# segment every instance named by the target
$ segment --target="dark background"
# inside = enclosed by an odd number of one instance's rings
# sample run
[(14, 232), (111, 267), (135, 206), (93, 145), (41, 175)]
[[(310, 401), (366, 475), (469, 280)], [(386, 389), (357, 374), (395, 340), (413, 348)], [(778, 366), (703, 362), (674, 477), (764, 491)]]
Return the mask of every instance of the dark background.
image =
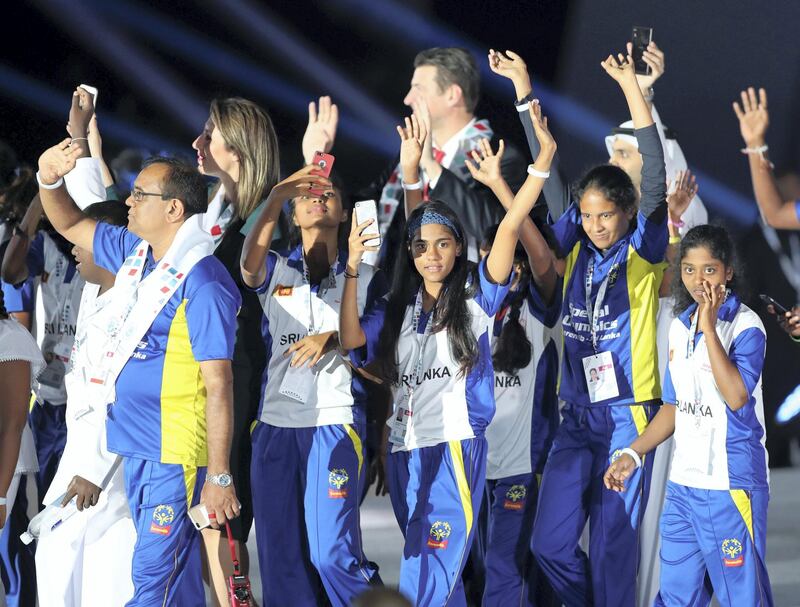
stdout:
[[(657, 84), (655, 102), (665, 123), (675, 129), (691, 168), (699, 173), (700, 193), (714, 218), (733, 229), (749, 266), (753, 291), (768, 292), (784, 304), (800, 300), (780, 271), (757, 226), (749, 176), (731, 103), (746, 85), (764, 86), (770, 93), (770, 153), (780, 172), (800, 167), (800, 113), (796, 111), (800, 88), (800, 47), (797, 43), (800, 3), (792, 1), (725, 0), (658, 2), (595, 0), (572, 1), (384, 0), (163, 2), (62, 0), (37, 0), (5, 6), (0, 78), (0, 137), (13, 145), (24, 163), (33, 164), (42, 150), (63, 138), (72, 89), (81, 82), (100, 88), (98, 115), (107, 161), (128, 145), (195, 155), (190, 145), (206, 119), (209, 101), (216, 96), (236, 95), (251, 98), (270, 110), (281, 142), (284, 173), (301, 163), (300, 143), (307, 116), (307, 101), (330, 92), (343, 114), (335, 149), (338, 170), (350, 186), (362, 185), (383, 169), (397, 148), (393, 125), (407, 112), (402, 104), (411, 76), (415, 52), (431, 46), (465, 45), (473, 50), (484, 72), (483, 96), (478, 111), (500, 134), (524, 147), (509, 82), (487, 73), (485, 55), (488, 48), (514, 49), (526, 59), (544, 108), (551, 119), (568, 176), (576, 179), (585, 168), (606, 159), (603, 136), (612, 125), (627, 119), (623, 97), (598, 64), (609, 52), (621, 50), (634, 24), (654, 27), (654, 38), (666, 53), (667, 72)], [(773, 409), (800, 380), (800, 350), (767, 320), (770, 366), (764, 378), (769, 409)], [(772, 461), (788, 462), (784, 430), (772, 431)], [(788, 234), (781, 239), (788, 251)]]

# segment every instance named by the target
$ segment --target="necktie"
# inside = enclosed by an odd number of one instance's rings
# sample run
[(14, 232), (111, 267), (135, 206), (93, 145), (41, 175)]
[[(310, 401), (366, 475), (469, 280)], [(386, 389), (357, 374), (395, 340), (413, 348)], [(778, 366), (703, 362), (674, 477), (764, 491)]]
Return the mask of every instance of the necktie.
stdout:
[(441, 164), (445, 156), (445, 152), (442, 150), (434, 147), (432, 150), (434, 157), (435, 161), (440, 164)]

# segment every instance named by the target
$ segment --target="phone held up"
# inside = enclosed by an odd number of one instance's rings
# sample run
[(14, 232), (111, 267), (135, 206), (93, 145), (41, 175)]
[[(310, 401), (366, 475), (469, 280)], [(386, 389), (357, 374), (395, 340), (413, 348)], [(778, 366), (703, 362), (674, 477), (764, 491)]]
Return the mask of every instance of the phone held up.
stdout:
[(82, 84), (78, 86), (83, 89), (91, 95), (93, 99), (93, 106), (95, 110), (97, 109), (98, 89), (95, 87), (86, 84)]
[[(316, 152), (311, 163), (317, 167), (312, 173), (329, 179), (335, 159), (333, 155), (321, 152)], [(308, 192), (314, 196), (321, 196), (325, 193), (323, 189), (311, 187)]]
[(760, 294), (759, 297), (763, 301), (765, 305), (774, 307), (775, 314), (782, 318), (786, 313), (790, 311), (790, 309), (784, 306), (768, 295), (764, 294)]
[(641, 75), (651, 75), (651, 67), (644, 61), (643, 54), (652, 40), (653, 32), (653, 28), (638, 26), (634, 26), (632, 32), (632, 56), (634, 63), (635, 73)]
[(354, 207), (356, 223), (359, 225), (371, 219), (372, 223), (363, 230), (364, 235), (374, 234), (375, 238), (365, 241), (365, 245), (369, 247), (380, 246), (381, 242), (379, 231), (377, 213), (377, 205), (375, 200), (366, 200), (356, 202)]

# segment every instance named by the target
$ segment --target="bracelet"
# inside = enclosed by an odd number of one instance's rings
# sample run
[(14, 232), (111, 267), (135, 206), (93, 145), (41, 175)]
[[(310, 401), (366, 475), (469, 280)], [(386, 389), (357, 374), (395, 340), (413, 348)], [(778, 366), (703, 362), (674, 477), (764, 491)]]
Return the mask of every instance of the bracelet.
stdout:
[(747, 147), (740, 150), (742, 153), (747, 155), (752, 154), (760, 154), (763, 159), (764, 152), (769, 151), (769, 146), (766, 144), (753, 148)]
[(625, 454), (629, 455), (634, 461), (636, 465), (636, 468), (640, 468), (642, 465), (642, 461), (638, 453), (632, 449), (628, 447), (621, 450), (619, 455)]
[(685, 226), (685, 222), (679, 219), (679, 220), (674, 221), (670, 218), (669, 220), (668, 218), (668, 225), (680, 228)]
[(86, 137), (73, 137), (72, 139), (71, 137), (71, 142), (70, 144), (71, 146), (72, 142), (79, 140), (84, 140), (88, 142), (88, 138)]
[(345, 278), (351, 279), (355, 279), (359, 278), (360, 274), (358, 272), (355, 274), (350, 274), (345, 268), (344, 274)]
[(5, 497), (0, 497), (0, 506), (6, 506), (7, 504), (7, 498)]
[(546, 179), (550, 177), (550, 171), (540, 171), (534, 168), (534, 164), (530, 164), (527, 169), (527, 173), (532, 176), (541, 178)]
[(769, 151), (769, 146), (766, 144), (754, 148), (746, 147), (740, 150), (740, 152), (746, 155), (759, 155), (762, 161), (763, 162), (768, 163), (770, 168), (774, 170), (774, 164), (765, 156), (765, 152)]
[(516, 108), (519, 113), (523, 113), (529, 111), (529, 102), (533, 102), (535, 104), (539, 104), (539, 100), (535, 98), (531, 98), (531, 93), (529, 95), (522, 99), (518, 101), (515, 105)]
[(668, 242), (669, 245), (679, 244), (681, 241), (681, 237), (678, 235), (674, 236), (670, 236)]
[(36, 176), (37, 181), (39, 185), (42, 189), (48, 190), (52, 190), (57, 189), (62, 186), (64, 181), (63, 177), (58, 179), (56, 183), (50, 184), (46, 184), (42, 182), (39, 171), (37, 171)]
[(423, 187), (423, 182), (420, 178), (417, 182), (411, 183), (407, 183), (403, 182), (401, 187), (405, 190), (410, 191), (421, 190)]

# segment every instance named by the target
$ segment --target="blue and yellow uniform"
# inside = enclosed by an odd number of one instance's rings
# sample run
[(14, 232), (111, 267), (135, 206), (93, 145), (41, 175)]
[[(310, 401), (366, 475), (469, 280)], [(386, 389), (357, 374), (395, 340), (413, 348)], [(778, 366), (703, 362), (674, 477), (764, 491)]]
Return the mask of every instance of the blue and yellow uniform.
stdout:
[(720, 605), (727, 607), (734, 605), (769, 606), (773, 604), (765, 557), (766, 547), (767, 507), (769, 499), (768, 473), (761, 380), (766, 346), (766, 335), (760, 318), (734, 295), (730, 295), (720, 308), (717, 316), (716, 334), (739, 373), (749, 396), (746, 404), (734, 412), (728, 407), (714, 380), (704, 336), (690, 320), (698, 305), (693, 304), (671, 323), (669, 339), (669, 362), (664, 382), (663, 406), (675, 406), (675, 447), (661, 522), (661, 584), (655, 606), (704, 606), (710, 604), (709, 582)]
[[(209, 256), (197, 262), (157, 316), (117, 378), (115, 402), (108, 408), (107, 439), (109, 451), (124, 456), (126, 490), (137, 534), (132, 566), (135, 595), (128, 605), (171, 605), (192, 606), (205, 604), (197, 534), (187, 516), (187, 509), (197, 503), (204, 480), (207, 461), (205, 408), (207, 395), (200, 370), (200, 361), (232, 359), (237, 313), (241, 300), (239, 292), (223, 265), (215, 257)], [(93, 245), (95, 263), (115, 274), (142, 239), (123, 228), (98, 222)], [(142, 275), (146, 277), (156, 266), (149, 250)]]
[[(656, 347), (656, 317), (667, 242), (666, 211), (666, 181), (663, 152), (655, 124), (635, 131), (643, 159), (640, 208), (630, 231), (606, 250), (596, 248), (582, 229), (579, 205), (574, 202), (552, 227), (560, 248), (566, 255), (562, 317), (563, 331), (563, 361), (559, 395), (564, 402), (563, 417), (544, 471), (532, 544), (533, 552), (565, 605), (634, 605), (638, 556), (638, 528), (647, 492), (652, 458), (630, 478), (630, 490), (621, 495), (605, 489), (601, 478), (617, 451), (629, 445), (644, 429), (656, 411), (660, 392)], [(578, 543), (588, 516), (592, 518), (589, 563)], [(604, 390), (590, 384), (597, 369), (591, 361), (599, 359), (606, 373), (600, 379), (616, 389)]]

